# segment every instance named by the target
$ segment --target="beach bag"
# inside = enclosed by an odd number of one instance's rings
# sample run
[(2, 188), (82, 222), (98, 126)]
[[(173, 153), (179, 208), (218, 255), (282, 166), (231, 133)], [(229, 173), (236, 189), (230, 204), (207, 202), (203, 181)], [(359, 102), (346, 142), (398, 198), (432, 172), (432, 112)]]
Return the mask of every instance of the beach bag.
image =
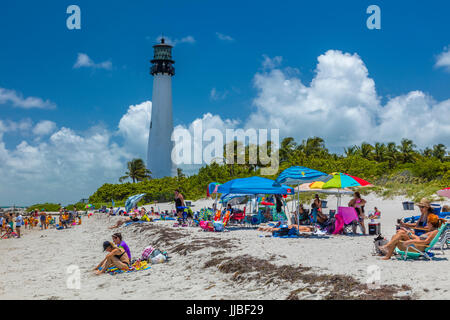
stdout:
[(380, 236), (376, 238), (375, 237), (374, 244), (374, 251), (375, 255), (382, 256), (386, 255), (385, 254), (380, 248), (380, 247), (385, 245), (389, 242), (388, 241)]
[(289, 235), (289, 230), (290, 232), (289, 228), (285, 227), (281, 227), (279, 230), (275, 231), (274, 230), (272, 234), (274, 237), (278, 237), (287, 236)]
[(154, 249), (149, 258), (150, 262), (153, 264), (157, 264), (166, 262), (169, 258), (167, 252), (163, 252), (158, 249)]
[(149, 247), (146, 247), (142, 253), (141, 258), (142, 256), (142, 260), (148, 260), (151, 256), (151, 254), (156, 250), (151, 246), (147, 246)]

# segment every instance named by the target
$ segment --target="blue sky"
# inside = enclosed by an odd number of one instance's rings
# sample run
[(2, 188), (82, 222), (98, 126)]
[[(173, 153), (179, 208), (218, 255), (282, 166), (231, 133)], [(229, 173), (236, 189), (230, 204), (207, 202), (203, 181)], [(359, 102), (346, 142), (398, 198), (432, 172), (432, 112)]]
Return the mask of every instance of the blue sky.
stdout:
[[(54, 132), (65, 127), (82, 136), (99, 129), (115, 133), (119, 122), (131, 105), (138, 105), (152, 98), (152, 78), (149, 74), (152, 46), (162, 33), (176, 43), (173, 51), (176, 73), (173, 82), (174, 123), (186, 127), (209, 112), (216, 118), (240, 120), (243, 127), (251, 126), (251, 115), (269, 109), (256, 101), (266, 89), (263, 84), (255, 85), (257, 75), (273, 75), (264, 62), (270, 61), (273, 66), (308, 86), (317, 74), (318, 57), (330, 50), (357, 55), (367, 69), (382, 108), (392, 99), (418, 90), (432, 100), (430, 106), (450, 100), (450, 74), (448, 65), (435, 65), (450, 43), (449, 2), (445, 1), (291, 1), (128, 1), (16, 1), (0, 2), (0, 88), (14, 91), (20, 98), (36, 97), (49, 102), (54, 108), (33, 108), (13, 107), (11, 100), (0, 102), (0, 120), (10, 125), (1, 135), (6, 151), (12, 153), (22, 141), (34, 147), (45, 142), (48, 136), (36, 140), (32, 132), (35, 125), (41, 121), (54, 122)], [(81, 7), (82, 30), (66, 29), (66, 9), (71, 3)], [(381, 30), (369, 30), (366, 26), (366, 7), (376, 3), (381, 9)], [(85, 53), (94, 63), (111, 62), (111, 68), (74, 67), (79, 53)], [(449, 137), (436, 135), (423, 143), (449, 143)], [(124, 135), (111, 134), (111, 143), (124, 144)], [(85, 197), (99, 186), (87, 182)], [(381, 135), (380, 140), (397, 140), (402, 137)], [(27, 172), (18, 172), (17, 177), (27, 182)], [(29, 122), (13, 131), (11, 124)], [(333, 143), (331, 138), (330, 147), (342, 148), (342, 142)], [(297, 139), (306, 138), (301, 132), (293, 132)], [(115, 181), (116, 177), (107, 176), (104, 181)], [(8, 192), (8, 199), (16, 197), (14, 192)], [(438, 110), (448, 110), (447, 103)], [(0, 201), (7, 201), (6, 196), (0, 196)], [(33, 201), (38, 198), (30, 191)], [(374, 122), (383, 121), (377, 116)], [(60, 194), (64, 200), (70, 197)], [(122, 158), (118, 162), (126, 164)]]

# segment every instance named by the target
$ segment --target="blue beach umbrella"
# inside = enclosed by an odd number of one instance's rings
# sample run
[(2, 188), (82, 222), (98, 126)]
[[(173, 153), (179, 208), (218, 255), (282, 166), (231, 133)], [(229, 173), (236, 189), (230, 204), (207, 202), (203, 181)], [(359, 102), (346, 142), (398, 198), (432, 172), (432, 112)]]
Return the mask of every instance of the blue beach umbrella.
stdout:
[(282, 184), (291, 185), (310, 182), (321, 181), (328, 181), (331, 177), (327, 174), (316, 170), (301, 166), (293, 166), (288, 168), (281, 172), (275, 181), (273, 186), (278, 186)]
[[(292, 185), (296, 184), (312, 182), (319, 181), (326, 181), (331, 180), (332, 176), (322, 172), (302, 166), (291, 166), (280, 173), (280, 174), (274, 182), (274, 186), (278, 186), (282, 184)], [(298, 204), (297, 207), (297, 224), (299, 224), (299, 215)], [(299, 197), (299, 192), (297, 201), (300, 202)]]
[(132, 208), (144, 197), (146, 193), (141, 194), (135, 195), (134, 195), (128, 198), (125, 203), (125, 210), (128, 214)]

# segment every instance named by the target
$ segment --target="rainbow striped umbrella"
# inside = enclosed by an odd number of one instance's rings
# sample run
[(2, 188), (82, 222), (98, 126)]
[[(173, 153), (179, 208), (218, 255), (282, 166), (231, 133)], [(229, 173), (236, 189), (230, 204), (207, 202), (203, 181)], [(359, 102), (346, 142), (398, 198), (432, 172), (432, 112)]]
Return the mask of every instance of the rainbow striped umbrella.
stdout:
[(339, 173), (332, 173), (332, 178), (328, 181), (323, 184), (321, 188), (324, 189), (338, 188), (357, 187), (361, 187), (370, 186), (372, 185), (368, 182), (360, 178), (349, 175), (350, 174), (343, 173), (337, 172)]

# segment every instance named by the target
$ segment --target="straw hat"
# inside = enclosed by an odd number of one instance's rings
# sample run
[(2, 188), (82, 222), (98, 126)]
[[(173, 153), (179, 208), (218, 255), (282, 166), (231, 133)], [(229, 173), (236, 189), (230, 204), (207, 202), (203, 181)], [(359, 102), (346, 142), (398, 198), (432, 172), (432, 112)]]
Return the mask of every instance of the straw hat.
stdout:
[(426, 198), (422, 198), (420, 202), (415, 204), (418, 206), (427, 207), (427, 208), (431, 208), (431, 204), (430, 200), (429, 200)]

